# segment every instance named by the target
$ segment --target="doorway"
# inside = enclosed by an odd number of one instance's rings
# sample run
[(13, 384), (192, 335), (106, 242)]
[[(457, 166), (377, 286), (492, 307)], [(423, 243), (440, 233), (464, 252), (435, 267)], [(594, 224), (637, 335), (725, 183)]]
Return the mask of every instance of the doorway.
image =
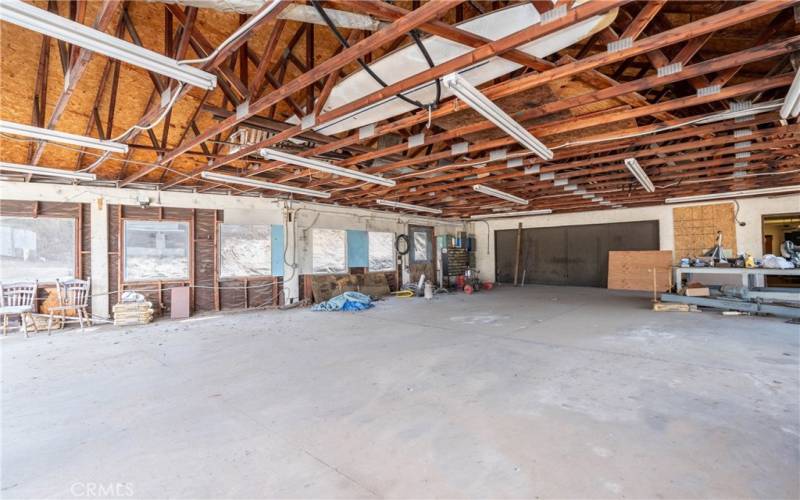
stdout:
[[(785, 252), (783, 248), (784, 242), (791, 241), (796, 247), (800, 247), (800, 213), (790, 213), (786, 214), (771, 214), (762, 216), (762, 255), (771, 254), (777, 256), (784, 256)], [(796, 287), (800, 286), (800, 279), (789, 276), (766, 276), (765, 285), (772, 287), (779, 287), (783, 286)]]

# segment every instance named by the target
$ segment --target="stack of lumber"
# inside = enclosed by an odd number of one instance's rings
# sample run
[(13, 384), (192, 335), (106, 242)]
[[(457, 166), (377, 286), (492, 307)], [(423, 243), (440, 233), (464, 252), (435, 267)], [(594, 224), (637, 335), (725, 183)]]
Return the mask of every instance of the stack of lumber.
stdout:
[(154, 311), (151, 302), (132, 302), (128, 303), (118, 303), (113, 307), (114, 321), (114, 326), (121, 326), (145, 324), (152, 322)]

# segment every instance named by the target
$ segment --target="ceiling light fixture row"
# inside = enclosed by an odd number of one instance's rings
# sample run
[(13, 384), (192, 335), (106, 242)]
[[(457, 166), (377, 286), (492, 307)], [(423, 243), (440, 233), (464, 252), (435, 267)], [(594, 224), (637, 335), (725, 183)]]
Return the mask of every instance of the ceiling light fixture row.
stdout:
[(128, 148), (127, 144), (97, 139), (90, 137), (67, 133), (54, 130), (27, 125), (6, 121), (0, 121), (0, 132), (20, 136), (27, 137), (44, 141), (68, 144), (81, 147), (104, 150), (113, 153), (119, 153), (123, 154), (128, 152)]
[(440, 209), (400, 202), (389, 200), (379, 199), (375, 201), (378, 205), (401, 209), (412, 211), (429, 213), (436, 214), (441, 214), (442, 210)]
[(208, 90), (216, 88), (216, 76), (207, 72), (176, 60), (71, 20), (19, 0), (3, 0), (0, 4), (0, 19), (22, 27), (83, 48), (154, 72), (191, 85)]
[(473, 190), (480, 193), (492, 196), (521, 205), (528, 205), (528, 200), (524, 199), (508, 193), (483, 185), (478, 184), (473, 186)]
[(327, 162), (299, 156), (267, 148), (262, 148), (259, 153), (266, 159), (281, 162), (310, 169), (337, 175), (389, 187), (394, 187), (397, 183), (393, 180), (334, 165)]
[(553, 160), (553, 152), (531, 134), (527, 130), (465, 79), (457, 73), (453, 73), (443, 78), (444, 85), (451, 89), (456, 96), (477, 112), (496, 125), (519, 143), (545, 160)]
[(63, 170), (54, 168), (25, 165), (7, 162), (0, 162), (0, 170), (4, 171), (53, 177), (69, 179), (73, 180), (92, 181), (96, 180), (96, 175), (88, 172), (76, 172)]
[(288, 186), (283, 184), (278, 184), (249, 178), (216, 173), (205, 171), (200, 174), (203, 179), (217, 182), (235, 184), (264, 189), (290, 193), (312, 197), (326, 198), (330, 198), (331, 194), (326, 192), (317, 191), (304, 188)]

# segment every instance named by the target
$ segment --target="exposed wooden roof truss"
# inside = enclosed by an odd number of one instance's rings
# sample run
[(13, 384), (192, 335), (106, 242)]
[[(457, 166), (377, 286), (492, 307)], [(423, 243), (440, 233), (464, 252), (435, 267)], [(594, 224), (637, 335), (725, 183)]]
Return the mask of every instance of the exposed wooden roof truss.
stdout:
[[(115, 138), (135, 125), (141, 126), (122, 140), (130, 146), (127, 155), (112, 154), (1, 135), (0, 161), (94, 172), (100, 182), (120, 186), (287, 197), (275, 191), (207, 181), (200, 174), (210, 171), (332, 193), (329, 203), (375, 209), (380, 198), (442, 209), (444, 217), (462, 217), (522, 207), (472, 190), (474, 185), (484, 184), (530, 201), (524, 210), (576, 211), (661, 204), (667, 197), (800, 184), (800, 123), (780, 120), (777, 110), (800, 65), (800, 2), (766, 0), (731, 2), (658, 0), (649, 2), (625, 0), (530, 2), (542, 14), (552, 10), (549, 20), (494, 39), (474, 34), (458, 26), (461, 22), (519, 5), (508, 1), (433, 1), (329, 0), (321, 7), (366, 16), (382, 24), (379, 30), (339, 27), (343, 44), (326, 24), (299, 21), (285, 14), (296, 4), (314, 7), (310, 1), (283, 2), (256, 25), (198, 67), (217, 75), (217, 87), (210, 91), (183, 85), (166, 77), (6, 23), (2, 22), (2, 119), (104, 139)], [(252, 16), (182, 4), (112, 0), (59, 2), (34, 0), (36, 6), (178, 60), (205, 58)], [(479, 90), (554, 152), (554, 160), (544, 161), (455, 97), (446, 97), (434, 108), (415, 109), (373, 123), (374, 132), (364, 135), (356, 129), (325, 135), (322, 127), (399, 94), (498, 56), (518, 68), (480, 85)], [(464, 47), (467, 52), (365, 92), (334, 108), (329, 100), (342, 81), (383, 57), (412, 43), (413, 36), (435, 36)], [(265, 146), (395, 180), (396, 186), (388, 187), (264, 159), (258, 152)], [(609, 25), (542, 59), (520, 49), (524, 45), (603, 14), (614, 16)], [(626, 158), (636, 158), (657, 189), (646, 192), (622, 163)], [(724, 118), (734, 101), (756, 108), (750, 117)], [(586, 194), (600, 196), (611, 204), (598, 205)], [(314, 116), (311, 129), (298, 119), (305, 115)]]

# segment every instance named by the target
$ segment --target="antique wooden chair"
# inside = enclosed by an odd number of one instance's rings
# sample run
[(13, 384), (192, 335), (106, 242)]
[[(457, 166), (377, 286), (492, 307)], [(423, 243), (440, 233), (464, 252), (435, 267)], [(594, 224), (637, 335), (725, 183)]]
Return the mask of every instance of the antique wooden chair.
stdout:
[(35, 331), (39, 332), (33, 315), (36, 305), (36, 295), (38, 282), (34, 282), (0, 283), (0, 315), (2, 315), (2, 325), (3, 335), (7, 335), (9, 316), (20, 316), (20, 326), (26, 337), (29, 337), (27, 327), (26, 320), (30, 319)]
[(48, 331), (49, 336), (51, 332), (53, 316), (59, 312), (63, 326), (68, 319), (67, 312), (74, 310), (82, 332), (84, 328), (84, 321), (91, 326), (91, 319), (87, 310), (89, 302), (90, 292), (90, 280), (71, 279), (69, 280), (56, 280), (58, 305), (49, 308)]

